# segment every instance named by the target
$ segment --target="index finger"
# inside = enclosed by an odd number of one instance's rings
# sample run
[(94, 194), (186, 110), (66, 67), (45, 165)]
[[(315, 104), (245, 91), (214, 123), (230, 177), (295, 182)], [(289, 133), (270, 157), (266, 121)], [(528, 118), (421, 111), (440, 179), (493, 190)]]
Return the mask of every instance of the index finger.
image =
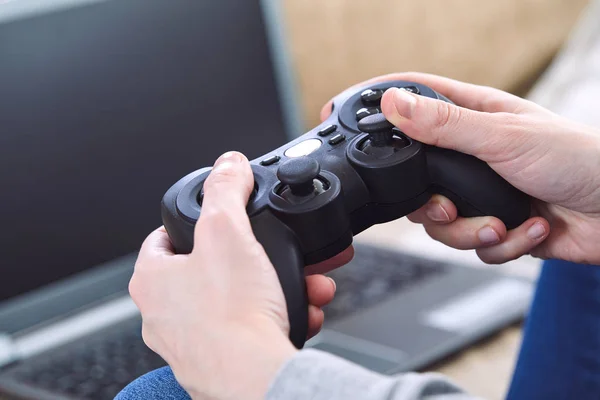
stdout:
[(351, 245), (343, 251), (335, 256), (329, 259), (316, 264), (306, 266), (304, 270), (305, 271), (305, 275), (324, 274), (344, 265), (348, 263), (353, 259), (354, 255), (354, 247)]

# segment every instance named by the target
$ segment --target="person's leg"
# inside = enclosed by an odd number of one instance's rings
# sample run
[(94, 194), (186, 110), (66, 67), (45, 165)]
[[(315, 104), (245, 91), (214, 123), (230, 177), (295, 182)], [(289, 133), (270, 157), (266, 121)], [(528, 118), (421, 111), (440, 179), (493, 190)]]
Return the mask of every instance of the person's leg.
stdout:
[(191, 398), (183, 388), (177, 382), (170, 367), (164, 367), (148, 373), (135, 380), (123, 389), (115, 398), (115, 400), (191, 400)]
[(600, 399), (600, 267), (551, 260), (544, 263), (537, 286), (536, 293), (525, 325), (523, 341), (513, 378), (507, 397), (508, 400), (555, 399)]

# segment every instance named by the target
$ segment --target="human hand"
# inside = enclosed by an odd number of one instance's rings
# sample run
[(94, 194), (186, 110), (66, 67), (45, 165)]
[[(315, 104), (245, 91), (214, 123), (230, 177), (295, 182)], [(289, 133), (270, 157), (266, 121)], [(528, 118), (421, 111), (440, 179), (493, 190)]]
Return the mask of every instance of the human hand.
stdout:
[[(399, 73), (378, 77), (360, 84), (397, 80), (415, 81), (428, 86), (452, 100), (456, 105), (395, 89), (387, 90), (381, 101), (382, 111), (388, 120), (408, 136), (421, 142), (470, 154), (486, 162), (500, 175), (514, 186), (535, 198), (532, 205), (532, 218), (509, 232), (499, 219), (492, 217), (460, 218), (452, 201), (437, 194), (424, 206), (407, 217), (412, 221), (422, 224), (432, 238), (457, 249), (477, 249), (478, 256), (486, 263), (503, 263), (528, 253), (541, 258), (556, 258), (582, 263), (600, 263), (600, 248), (597, 237), (600, 233), (600, 132), (596, 129), (567, 120), (531, 102), (496, 89), (469, 84), (433, 75), (418, 73)], [(322, 121), (331, 113), (331, 101), (321, 111)]]
[[(246, 158), (238, 153), (227, 153), (219, 159), (204, 185), (203, 209), (195, 228), (193, 251), (188, 255), (174, 254), (168, 235), (162, 227), (150, 234), (142, 245), (129, 287), (131, 295), (143, 317), (142, 335), (145, 343), (170, 365), (178, 381), (193, 398), (228, 399), (257, 399), (263, 397), (279, 368), (296, 350), (288, 339), (289, 325), (285, 299), (274, 268), (263, 249), (254, 237), (246, 211), (246, 205), (254, 183), (250, 166)], [(319, 274), (306, 276), (309, 305), (309, 331), (311, 336), (319, 331), (323, 322), (323, 312), (320, 308), (333, 300), (335, 285), (331, 279)], [(332, 259), (311, 267), (312, 274), (328, 270), (349, 262), (353, 254), (352, 247)]]

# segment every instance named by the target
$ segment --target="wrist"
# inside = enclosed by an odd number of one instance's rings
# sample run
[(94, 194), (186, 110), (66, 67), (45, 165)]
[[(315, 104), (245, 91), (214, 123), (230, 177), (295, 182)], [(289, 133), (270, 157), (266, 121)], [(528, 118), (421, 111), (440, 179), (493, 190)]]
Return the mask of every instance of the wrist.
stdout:
[[(182, 385), (194, 400), (203, 399), (236, 400), (242, 398), (252, 400), (264, 399), (273, 381), (281, 369), (298, 351), (292, 344), (286, 335), (277, 327), (268, 327), (265, 323), (261, 328), (249, 330), (246, 326), (230, 329), (231, 334), (223, 334), (219, 339), (219, 343), (209, 350), (210, 354), (206, 354), (206, 358), (200, 358), (198, 362), (206, 364), (201, 368), (212, 368), (211, 382), (194, 381), (192, 376)], [(206, 360), (211, 357), (216, 359)]]
[(254, 356), (247, 368), (247, 373), (246, 378), (241, 381), (240, 390), (234, 398), (238, 399), (242, 398), (256, 400), (264, 399), (272, 383), (282, 368), (298, 351), (287, 337), (279, 333), (269, 337), (265, 336), (258, 341), (253, 341), (247, 344), (250, 346), (254, 345), (255, 349)]

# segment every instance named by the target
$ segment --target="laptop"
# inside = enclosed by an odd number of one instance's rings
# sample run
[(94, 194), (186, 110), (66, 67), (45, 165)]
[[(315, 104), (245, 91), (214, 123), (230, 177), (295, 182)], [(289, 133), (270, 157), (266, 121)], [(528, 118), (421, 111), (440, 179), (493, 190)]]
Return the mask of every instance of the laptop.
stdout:
[[(303, 133), (277, 1), (99, 0), (20, 0), (0, 3), (0, 220), (3, 226), (0, 237), (0, 399), (112, 399), (130, 380), (166, 364), (142, 342), (140, 314), (126, 292), (138, 248), (147, 234), (161, 224), (159, 203), (166, 189), (181, 176), (211, 162), (222, 153), (233, 148), (253, 159)], [(338, 283), (338, 298), (328, 307), (326, 329), (308, 344), (385, 373), (422, 367), (524, 316), (532, 283), (448, 263), (442, 263), (357, 242), (356, 258), (351, 264), (332, 273)], [(508, 294), (512, 300), (498, 309), (497, 299)], [(236, 109), (236, 121), (232, 121), (230, 109)]]
[(337, 285), (336, 298), (324, 308), (326, 318), (323, 331), (307, 342), (307, 346), (333, 353), (377, 372), (387, 374), (421, 370), (486, 337), (507, 326), (521, 321), (526, 314), (533, 295), (533, 285), (530, 277), (505, 274), (493, 269), (477, 267), (442, 258), (428, 256), (414, 252), (394, 250), (362, 240), (355, 240), (355, 257), (349, 264), (330, 273)]

